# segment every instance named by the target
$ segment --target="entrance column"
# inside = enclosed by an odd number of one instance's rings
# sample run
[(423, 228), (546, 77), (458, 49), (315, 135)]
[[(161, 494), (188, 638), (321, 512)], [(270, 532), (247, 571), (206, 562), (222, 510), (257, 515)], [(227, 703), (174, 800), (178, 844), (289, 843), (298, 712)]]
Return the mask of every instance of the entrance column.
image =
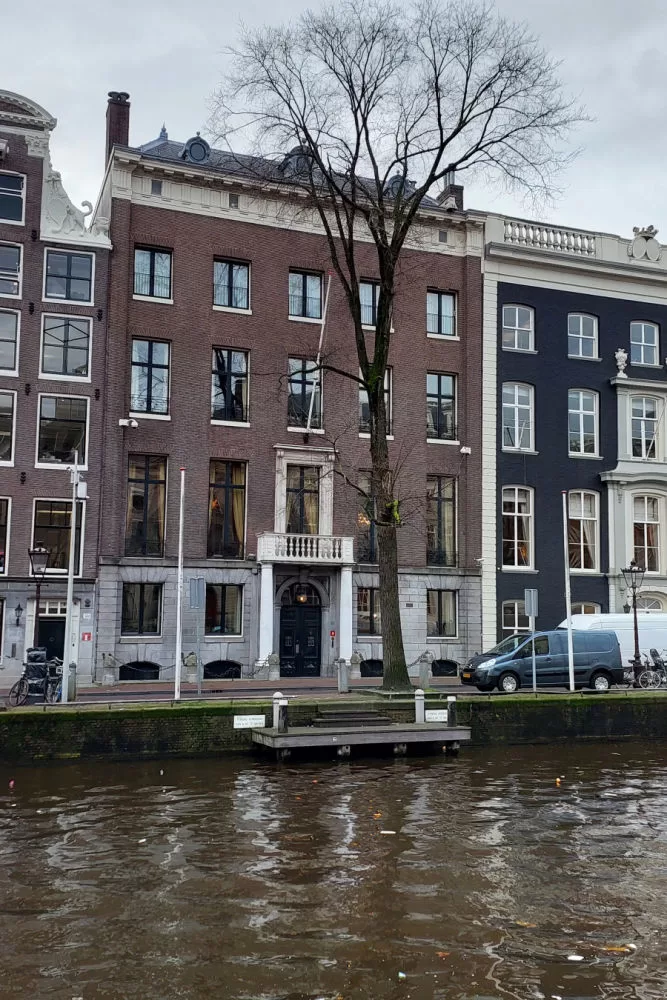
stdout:
[(261, 570), (260, 605), (259, 638), (259, 646), (258, 659), (260, 663), (265, 664), (273, 650), (274, 604), (273, 563), (262, 563)]
[(340, 597), (339, 636), (339, 657), (349, 662), (353, 649), (352, 640), (353, 618), (352, 591), (352, 566), (342, 566), (341, 571)]

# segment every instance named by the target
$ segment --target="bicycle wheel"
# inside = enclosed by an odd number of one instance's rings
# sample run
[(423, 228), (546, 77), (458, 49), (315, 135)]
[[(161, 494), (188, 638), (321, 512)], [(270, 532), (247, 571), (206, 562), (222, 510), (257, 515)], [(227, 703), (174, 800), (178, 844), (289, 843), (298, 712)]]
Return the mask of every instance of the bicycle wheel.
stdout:
[(24, 704), (27, 700), (29, 691), (29, 685), (26, 678), (22, 676), (12, 687), (9, 692), (8, 699), (9, 705), (13, 707), (17, 707)]
[(641, 672), (638, 679), (639, 685), (642, 689), (649, 689), (656, 686), (655, 681), (656, 677), (655, 672), (649, 669), (646, 669)]
[(62, 694), (62, 680), (58, 680), (58, 682), (48, 686), (46, 699), (48, 703), (54, 704), (60, 702)]

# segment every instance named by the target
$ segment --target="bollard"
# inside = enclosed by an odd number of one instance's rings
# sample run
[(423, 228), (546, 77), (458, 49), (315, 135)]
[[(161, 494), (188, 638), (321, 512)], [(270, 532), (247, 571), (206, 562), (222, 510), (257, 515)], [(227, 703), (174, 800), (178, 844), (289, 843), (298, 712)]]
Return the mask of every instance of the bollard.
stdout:
[(419, 687), (423, 689), (428, 688), (431, 677), (431, 665), (434, 658), (433, 654), (430, 650), (426, 650), (419, 658)]
[(424, 702), (425, 698), (424, 691), (420, 688), (415, 689), (415, 723), (425, 723), (425, 707)]
[(350, 678), (355, 679), (361, 679), (361, 672), (360, 667), (362, 660), (360, 654), (355, 651), (352, 654), (350, 658)]
[(288, 728), (288, 703), (287, 699), (283, 699), (278, 704), (278, 723), (277, 728), (279, 732), (286, 732)]
[(349, 682), (347, 662), (344, 658), (340, 658), (335, 661), (337, 668), (337, 673), (338, 693), (349, 693)]
[(273, 728), (278, 728), (279, 710), (279, 706), (281, 702), (284, 698), (284, 695), (280, 692), (275, 692), (272, 697), (273, 711)]
[(448, 726), (457, 726), (457, 700), (456, 696), (447, 696), (448, 712), (447, 722)]

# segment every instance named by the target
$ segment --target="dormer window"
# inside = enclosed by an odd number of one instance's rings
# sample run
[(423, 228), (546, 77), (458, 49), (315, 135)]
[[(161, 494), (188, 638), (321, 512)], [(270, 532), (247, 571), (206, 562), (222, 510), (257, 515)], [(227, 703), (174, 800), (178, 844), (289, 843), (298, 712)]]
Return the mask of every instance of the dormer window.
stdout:
[(183, 159), (196, 163), (204, 163), (209, 159), (210, 153), (210, 146), (199, 134), (187, 141), (182, 156)]

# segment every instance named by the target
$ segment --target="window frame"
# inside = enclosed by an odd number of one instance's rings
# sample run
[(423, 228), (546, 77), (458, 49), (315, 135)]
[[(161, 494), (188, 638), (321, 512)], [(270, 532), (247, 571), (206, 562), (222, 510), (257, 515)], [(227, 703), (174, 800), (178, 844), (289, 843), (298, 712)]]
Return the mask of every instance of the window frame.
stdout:
[[(525, 611), (525, 602), (521, 599), (506, 599), (501, 602), (501, 632), (505, 634), (504, 637), (513, 634), (530, 634), (530, 620)], [(514, 624), (511, 626), (505, 626), (505, 608), (514, 607)], [(519, 617), (525, 617), (527, 624), (524, 626), (518, 625)], [(523, 613), (519, 610), (523, 606)]]
[[(593, 314), (582, 312), (568, 312), (567, 317), (567, 357), (571, 359), (592, 361), (599, 360), (599, 318)], [(582, 353), (574, 354), (570, 353), (570, 336), (578, 338), (580, 348), (583, 341), (592, 341), (594, 348), (594, 352), (591, 356)], [(589, 319), (593, 321), (594, 329), (594, 337), (583, 337), (583, 319)], [(570, 320), (576, 317), (579, 321), (579, 332), (576, 334), (570, 334)]]
[[(15, 319), (15, 363), (13, 368), (0, 368), (0, 376), (5, 377), (17, 377), (19, 373), (20, 353), (21, 320), (22, 314), (20, 310), (0, 306), (0, 314), (14, 315)], [(4, 343), (9, 343), (9, 341), (1, 341)]]
[(5, 467), (7, 468), (14, 467), (16, 458), (16, 440), (17, 418), (17, 390), (3, 389), (0, 389), (0, 395), (5, 394), (12, 397), (12, 424), (11, 447), (11, 458), (8, 460), (0, 459), (0, 467)]
[[(434, 288), (427, 288), (426, 307), (426, 325), (427, 337), (436, 339), (447, 340), (460, 340), (458, 329), (458, 297), (456, 292), (443, 290)], [(442, 310), (442, 303), (443, 297), (451, 299), (453, 304), (452, 315), (452, 319), (453, 333), (444, 333), (442, 327), (445, 316)], [(429, 313), (429, 296), (437, 296), (437, 313)], [(429, 330), (429, 316), (436, 316), (438, 330)]]
[[(426, 566), (435, 566), (456, 567), (458, 562), (458, 477), (454, 475), (437, 473), (427, 475), (426, 480)], [(448, 555), (447, 546), (441, 544), (437, 549), (429, 547), (429, 506), (435, 501), (436, 517), (436, 530), (440, 543), (445, 533), (447, 517), (445, 513), (449, 507), (453, 513), (452, 521), (453, 527), (453, 551)], [(428, 485), (437, 479), (437, 494), (430, 493)], [(447, 484), (451, 484), (452, 490), (452, 497), (444, 496), (443, 485), (446, 489)]]
[[(517, 572), (521, 573), (534, 571), (535, 565), (535, 517), (534, 488), (524, 485), (517, 485), (509, 484), (501, 487), (501, 530), (500, 534), (501, 546), (501, 570), (505, 572)], [(517, 562), (519, 549), (518, 518), (529, 517), (529, 535), (528, 539), (529, 557), (527, 564), (523, 565)], [(515, 528), (513, 542), (515, 553), (515, 560), (513, 564), (504, 563), (505, 551), (505, 542), (504, 521), (506, 516), (513, 518)], [(526, 492), (530, 501), (528, 515), (520, 514), (517, 509), (520, 490)], [(505, 492), (510, 490), (514, 491), (515, 511), (506, 513), (504, 509), (505, 499)]]
[[(501, 450), (505, 452), (520, 453), (535, 453), (535, 388), (533, 384), (522, 382), (503, 382), (501, 386)], [(527, 447), (506, 445), (505, 440), (505, 407), (514, 411), (513, 432), (516, 440), (520, 440), (520, 434), (519, 411), (527, 408), (529, 412), (529, 425), (528, 429), (529, 443)], [(528, 390), (529, 396), (528, 406), (519, 403), (517, 397), (520, 389)], [(505, 388), (514, 387), (514, 399), (512, 403), (505, 403), (504, 396)]]
[(20, 221), (7, 219), (0, 217), (0, 225), (4, 225), (25, 226), (25, 219), (27, 195), (27, 174), (17, 171), (0, 169), (0, 177), (5, 176), (13, 176), (21, 178), (23, 182), (21, 188), (21, 199), (22, 211)]
[[(458, 611), (459, 591), (449, 588), (427, 588), (426, 593), (426, 604), (427, 620), (426, 634), (427, 640), (434, 639), (458, 639), (459, 616)], [(453, 595), (453, 618), (454, 630), (448, 633), (442, 626), (445, 620), (443, 613), (444, 595), (449, 595)], [(437, 595), (437, 632), (429, 632), (429, 595)]]
[[(120, 635), (121, 639), (127, 638), (134, 641), (139, 640), (150, 641), (162, 638), (163, 620), (164, 590), (164, 582), (148, 581), (121, 581), (121, 610)], [(139, 587), (141, 596), (139, 606), (138, 623), (139, 627), (137, 632), (129, 632), (124, 630), (124, 620), (123, 616), (125, 587)], [(145, 602), (143, 596), (146, 587), (159, 587), (160, 593), (158, 604), (158, 628), (156, 632), (147, 632), (142, 629), (145, 607)]]
[[(660, 528), (664, 509), (664, 498), (657, 494), (647, 493), (633, 493), (631, 497), (632, 509), (631, 513), (632, 517), (632, 547), (633, 557), (637, 564), (645, 569), (645, 575), (661, 576), (661, 568), (664, 562), (661, 550), (662, 541)], [(637, 500), (643, 500), (645, 514), (648, 506), (647, 501), (655, 501), (657, 509), (657, 517), (655, 521), (650, 520), (637, 521), (635, 517), (635, 504)], [(637, 525), (644, 525), (644, 540), (641, 548), (644, 557), (641, 561), (637, 559), (638, 547), (636, 541), (636, 531)], [(648, 569), (646, 555), (651, 549), (655, 549), (657, 566), (653, 569)], [(648, 532), (645, 527), (649, 525), (654, 525), (656, 532), (656, 543), (651, 547), (648, 543)]]
[[(245, 559), (247, 546), (248, 487), (248, 462), (244, 460), (219, 458), (209, 458), (208, 487), (208, 505), (206, 558), (214, 560), (228, 560), (236, 562)], [(223, 525), (223, 546), (229, 544), (226, 540), (229, 534), (229, 525), (233, 516), (233, 498), (236, 490), (241, 490), (241, 485), (232, 483), (233, 471), (230, 467), (236, 464), (243, 466), (244, 472), (244, 479), (242, 487), (244, 508), (243, 517), (243, 533), (240, 544), (240, 551), (237, 555), (215, 554), (211, 552), (210, 538), (211, 530), (212, 490), (223, 490), (225, 499), (225, 517)], [(213, 480), (213, 466), (221, 463), (225, 463), (225, 483), (219, 482)]]
[[(134, 452), (130, 452), (127, 456), (126, 495), (124, 535), (124, 556), (130, 558), (155, 559), (164, 557), (165, 552), (168, 480), (168, 456)], [(142, 520), (144, 543), (141, 551), (128, 552), (128, 526), (130, 510), (130, 483), (143, 484), (144, 508), (144, 514)], [(147, 545), (148, 534), (146, 530), (148, 519), (148, 503), (147, 498), (150, 487), (159, 487), (163, 486), (162, 535), (160, 549), (158, 553), (147, 552)], [(164, 464), (164, 477), (161, 481), (150, 477), (150, 460), (161, 460)], [(138, 458), (144, 459), (144, 474), (142, 478), (130, 478), (130, 464), (132, 460)]]
[[(372, 494), (372, 480), (371, 473), (367, 471), (360, 471), (358, 475), (358, 487), (365, 492), (368, 497), (368, 506), (362, 503), (363, 497), (359, 494), (355, 495), (359, 503), (357, 514), (357, 521), (355, 533), (355, 546), (358, 563), (366, 565), (376, 565), (378, 561), (378, 555), (376, 501)], [(363, 553), (360, 549), (361, 543), (365, 546)], [(367, 519), (368, 525), (363, 524), (363, 518)], [(361, 557), (366, 554), (368, 558)], [(369, 513), (369, 507), (373, 508)]]
[[(304, 424), (293, 423), (290, 411), (293, 396), (292, 389), (293, 383), (300, 384), (301, 390), (298, 396), (303, 406), (307, 396), (306, 390), (308, 385), (312, 385), (312, 391), (319, 403), (319, 411), (315, 419), (316, 408), (313, 404), (313, 411), (314, 421), (311, 425), (310, 431), (314, 433), (324, 433), (323, 422), (323, 384), (322, 369), (318, 367), (316, 359), (288, 356), (288, 383), (287, 430), (301, 432), (307, 427), (307, 411)], [(292, 373), (291, 368), (292, 363), (299, 363), (301, 367), (300, 371)], [(309, 372), (308, 365), (313, 366)]]
[(4, 547), (4, 559), (0, 568), (0, 577), (7, 577), (9, 574), (9, 556), (11, 536), (12, 502), (13, 497), (7, 496), (0, 496), (0, 504), (6, 503), (6, 517)]
[[(170, 248), (146, 245), (139, 243), (133, 247), (132, 295), (134, 299), (169, 304), (173, 304), (174, 271), (174, 251)], [(155, 295), (155, 258), (158, 253), (168, 255), (170, 260), (169, 277), (169, 294), (165, 296)], [(151, 256), (148, 276), (149, 284), (152, 294), (143, 294), (136, 291), (137, 265), (136, 257), (137, 251), (148, 252)]]
[[(94, 306), (95, 286), (96, 253), (87, 251), (68, 249), (52, 246), (44, 247), (42, 293), (42, 303), (64, 303), (76, 306)], [(47, 295), (48, 269), (48, 253), (61, 254), (71, 257), (88, 257), (91, 261), (90, 284), (90, 294), (88, 299), (74, 299), (67, 297)], [(71, 275), (65, 276), (66, 288), (72, 280)]]
[[(36, 511), (38, 503), (49, 504), (58, 503), (70, 508), (70, 533), (72, 529), (72, 516), (71, 512), (72, 498), (52, 497), (44, 497), (38, 496), (33, 498), (32, 506), (31, 541), (31, 547), (35, 547), (42, 542), (42, 539), (37, 539), (35, 535), (36, 523)], [(79, 548), (79, 555), (78, 564), (74, 568), (74, 577), (79, 579), (83, 574), (86, 518), (86, 500), (77, 500), (76, 504), (77, 512), (80, 511)], [(63, 569), (46, 568), (44, 576), (64, 578), (69, 573), (67, 567)], [(66, 552), (69, 561), (69, 539), (68, 537)], [(78, 519), (75, 515), (74, 522), (75, 533)], [(30, 567), (29, 576), (34, 577)], [(76, 540), (75, 542), (75, 558), (76, 556)]]
[[(592, 615), (601, 613), (601, 605), (598, 603), (590, 601), (576, 601), (572, 603), (572, 614), (588, 614)], [(582, 609), (587, 606), (593, 609), (588, 611), (582, 610), (574, 610), (578, 608)]]
[[(367, 330), (376, 330), (377, 326), (377, 317), (380, 288), (380, 282), (375, 279), (359, 279), (360, 312), (361, 328)], [(363, 315), (364, 308), (368, 308), (361, 300), (361, 286), (366, 286), (371, 288), (371, 302), (370, 306), (371, 314), (371, 323), (364, 322)]]
[[(660, 433), (660, 424), (663, 415), (661, 398), (655, 396), (639, 394), (630, 394), (629, 399), (629, 456), (631, 460), (653, 462), (662, 461)], [(634, 455), (634, 439), (633, 424), (635, 420), (639, 421), (641, 426), (641, 437), (637, 438), (641, 445), (641, 455)], [(654, 452), (653, 456), (649, 455), (650, 445), (647, 449), (646, 424), (647, 420), (655, 424), (652, 440)], [(635, 400), (642, 400), (643, 404), (644, 415), (635, 417), (633, 413), (633, 405)], [(649, 417), (645, 416), (646, 400), (655, 403), (655, 417)]]
[[(356, 633), (357, 637), (362, 637), (369, 636), (378, 638), (382, 636), (382, 624), (380, 603), (379, 598), (380, 592), (380, 588), (375, 586), (357, 586), (356, 603)], [(368, 631), (362, 631), (359, 627), (359, 610), (360, 596), (363, 591), (367, 591), (369, 595), (369, 610), (368, 615), (369, 627)], [(376, 617), (379, 623), (379, 628), (375, 629)]]
[[(535, 346), (535, 307), (524, 305), (520, 303), (503, 303), (500, 320), (501, 330), (501, 350), (510, 351), (514, 351), (520, 353), (536, 353)], [(525, 309), (530, 313), (531, 319), (531, 324), (528, 331), (522, 331), (518, 324), (518, 310)], [(525, 348), (517, 346), (519, 334), (521, 332), (529, 332), (530, 347)], [(517, 310), (515, 314), (515, 323), (510, 325), (505, 322), (505, 309), (512, 309)], [(514, 332), (514, 346), (506, 346), (504, 342), (504, 336), (505, 330), (510, 330)]]
[[(211, 366), (211, 384), (210, 421), (212, 425), (227, 426), (242, 426), (249, 427), (249, 407), (250, 399), (249, 395), (250, 357), (249, 351), (223, 346), (218, 347), (214, 345), (211, 349), (212, 353)], [(214, 370), (216, 352), (226, 352), (227, 370), (224, 375), (230, 389), (232, 381), (244, 379), (245, 385), (245, 401), (243, 419), (237, 420), (233, 417), (226, 416), (222, 418), (214, 416), (214, 391), (213, 380), (216, 376), (220, 379), (220, 373)], [(233, 354), (243, 355), (245, 362), (245, 374), (232, 371), (230, 367), (230, 361)]]
[[(587, 489), (576, 489), (568, 491), (567, 498), (567, 520), (569, 572), (573, 575), (600, 575), (600, 493)], [(594, 521), (594, 566), (588, 567), (583, 566), (584, 558), (585, 536), (583, 523)], [(571, 502), (573, 498), (579, 496), (582, 513), (584, 509), (584, 497), (594, 497), (594, 518), (580, 516), (575, 517), (571, 513)], [(572, 543), (570, 536), (570, 521), (579, 523), (579, 542)], [(572, 564), (572, 547), (574, 543), (578, 546), (580, 558), (582, 565), (576, 566)]]
[(79, 460), (78, 469), (87, 472), (90, 448), (90, 426), (91, 396), (66, 393), (59, 394), (54, 392), (39, 392), (38, 396), (37, 409), (37, 428), (35, 446), (35, 468), (48, 469), (66, 469), (68, 465), (73, 464), (73, 459), (62, 462), (47, 462), (39, 460), (40, 446), (40, 437), (42, 414), (42, 400), (46, 398), (74, 400), (82, 400), (86, 403), (85, 435), (84, 439), (85, 447), (85, 461)]
[[(600, 427), (599, 423), (600, 395), (596, 390), (585, 388), (570, 388), (568, 392), (568, 458), (600, 458)], [(570, 427), (570, 416), (576, 414), (579, 418), (579, 426), (578, 433), (579, 443), (583, 446), (585, 438), (584, 425), (584, 418), (591, 412), (583, 410), (582, 397), (587, 394), (593, 398), (594, 406), (593, 410), (594, 434), (594, 448), (593, 452), (573, 451), (571, 447), (572, 439), (572, 433)], [(578, 408), (570, 409), (570, 396), (573, 392), (579, 394)]]
[[(251, 297), (251, 262), (219, 256), (215, 256), (213, 260), (213, 310), (227, 311), (239, 314), (252, 314)], [(225, 286), (231, 298), (234, 287), (233, 279), (234, 275), (234, 268), (244, 267), (247, 273), (246, 296), (246, 306), (240, 306), (216, 302), (216, 288)], [(215, 281), (216, 267), (219, 263), (227, 266), (230, 279), (225, 285), (221, 285)]]
[[(393, 440), (393, 366), (387, 365), (385, 370), (384, 383), (385, 406), (387, 414), (387, 429), (386, 440)], [(367, 390), (360, 381), (358, 391), (358, 436), (362, 439), (370, 439), (370, 430), (362, 430), (362, 409), (364, 405), (369, 406)], [(360, 369), (359, 374), (359, 380), (363, 378), (362, 374)], [(363, 402), (362, 396), (366, 396), (366, 403)], [(370, 407), (369, 409), (369, 429), (370, 427)]]
[[(90, 383), (92, 379), (92, 354), (93, 324), (92, 317), (45, 312), (41, 318), (39, 366), (39, 378), (48, 381), (59, 381), (81, 383)], [(72, 321), (87, 323), (88, 327), (87, 362), (87, 375), (80, 375), (45, 372), (44, 368), (45, 328), (47, 319), (59, 319), (68, 323)], [(66, 352), (67, 346), (62, 349)]]
[[(245, 589), (244, 584), (231, 583), (227, 582), (213, 582), (207, 581), (205, 587), (204, 628), (204, 634), (205, 638), (211, 640), (226, 641), (232, 639), (242, 639), (244, 634), (244, 611)], [(224, 625), (225, 609), (225, 598), (227, 589), (231, 587), (240, 592), (240, 631), (228, 632), (221, 630), (217, 632), (207, 630), (207, 593), (209, 589), (221, 589), (220, 610), (220, 620)]]
[[(288, 319), (295, 321), (315, 323), (321, 325), (323, 313), (323, 273), (315, 270), (305, 270), (298, 268), (289, 268), (288, 275)], [(319, 278), (319, 316), (310, 316), (307, 311), (307, 301), (309, 297), (307, 294), (307, 278)], [(301, 277), (301, 307), (302, 311), (293, 313), (291, 309), (293, 295), (290, 291), (290, 280), (293, 275)]]
[[(0, 272), (0, 281), (5, 280), (15, 280), (18, 287), (17, 293), (12, 293), (0, 291), (0, 299), (4, 298), (18, 300), (22, 298), (23, 292), (22, 284), (23, 278), (24, 249), (22, 244), (13, 243), (13, 242), (0, 240), (0, 247), (10, 247), (18, 251), (18, 270), (16, 278), (2, 278), (2, 272)], [(9, 272), (4, 273), (9, 274)]]
[[(427, 442), (444, 442), (452, 444), (459, 444), (458, 435), (458, 378), (456, 373), (426, 371), (426, 436)], [(441, 401), (452, 399), (452, 436), (441, 436), (439, 432), (430, 436), (429, 431), (430, 400), (437, 400), (438, 428), (441, 421), (442, 414)], [(442, 393), (442, 378), (448, 378), (452, 380), (452, 396)], [(438, 390), (436, 394), (429, 393), (428, 386), (429, 376), (438, 377)]]
[[(163, 420), (171, 420), (170, 410), (171, 402), (172, 346), (171, 341), (156, 338), (138, 337), (132, 337), (130, 343), (130, 401), (129, 412), (130, 416), (140, 417), (144, 419)], [(150, 376), (153, 368), (167, 371), (167, 399), (165, 412), (149, 410), (137, 410), (132, 405), (135, 398), (132, 390), (133, 384), (134, 368), (147, 368)], [(167, 365), (153, 363), (152, 357), (154, 344), (166, 345), (168, 353)], [(146, 362), (134, 361), (133, 354), (134, 343), (145, 343), (149, 345), (149, 358)], [(147, 400), (152, 397), (152, 380), (150, 377), (147, 381)]]
[[(322, 472), (322, 466), (288, 461), (286, 466), (285, 481), (285, 534), (316, 537), (322, 533), (322, 492), (321, 488)], [(306, 495), (317, 497), (317, 532), (307, 532), (302, 529), (307, 525), (306, 510), (304, 499)], [(294, 531), (289, 529), (289, 507), (288, 498), (291, 493), (297, 498), (300, 530)], [(317, 490), (305, 486), (306, 473), (314, 470), (317, 474)], [(297, 469), (299, 473), (299, 486), (295, 488), (289, 486), (289, 473), (292, 468)]]
[[(630, 323), (630, 355), (629, 362), (632, 367), (640, 367), (661, 368), (660, 353), (660, 327), (658, 323), (646, 320), (632, 320)], [(644, 334), (647, 327), (655, 330), (655, 345), (646, 345), (644, 338)], [(644, 360), (644, 352), (647, 347), (655, 351), (655, 361), (651, 362)], [(637, 342), (633, 341), (633, 328), (641, 326), (642, 340)], [(637, 346), (641, 348), (641, 360), (633, 360), (633, 346)]]

